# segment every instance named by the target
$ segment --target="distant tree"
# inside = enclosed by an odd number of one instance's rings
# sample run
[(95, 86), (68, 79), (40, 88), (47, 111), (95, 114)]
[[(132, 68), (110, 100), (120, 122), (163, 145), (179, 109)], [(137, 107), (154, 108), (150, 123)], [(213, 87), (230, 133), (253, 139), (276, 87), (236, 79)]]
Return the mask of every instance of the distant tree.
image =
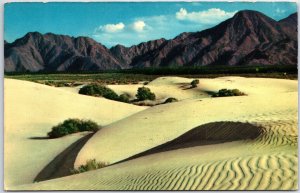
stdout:
[(146, 87), (141, 87), (139, 88), (138, 88), (136, 96), (139, 101), (148, 100), (155, 100), (156, 97), (154, 93), (152, 93), (150, 89)]

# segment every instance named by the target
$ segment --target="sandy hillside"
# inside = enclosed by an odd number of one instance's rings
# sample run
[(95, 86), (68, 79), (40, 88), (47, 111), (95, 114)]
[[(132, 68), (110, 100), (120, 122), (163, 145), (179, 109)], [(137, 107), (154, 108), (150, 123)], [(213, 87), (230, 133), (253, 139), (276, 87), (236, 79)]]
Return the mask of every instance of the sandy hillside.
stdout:
[[(267, 189), (282, 190), (297, 189), (298, 163), (297, 154), (298, 136), (297, 125), (298, 99), (297, 81), (289, 80), (233, 77), (225, 77), (214, 79), (200, 79), (200, 85), (193, 89), (186, 89), (192, 79), (172, 77), (161, 77), (146, 85), (153, 91), (158, 88), (163, 93), (177, 93), (177, 98), (184, 99), (178, 102), (142, 109), (135, 109), (137, 113), (106, 125), (82, 146), (76, 158), (75, 165), (84, 164), (86, 160), (95, 158), (99, 161), (103, 161), (117, 164), (97, 170), (42, 182), (11, 187), (11, 189), (26, 190), (115, 190), (207, 190), (218, 189), (227, 190), (236, 189), (263, 190)], [(205, 93), (211, 91), (216, 91), (222, 88), (236, 88), (246, 93), (247, 96), (211, 98)], [(136, 91), (135, 85), (121, 86), (111, 86), (119, 93)], [(76, 95), (70, 92), (62, 91), (69, 94)]]
[[(267, 190), (293, 190), (297, 189), (297, 182), (296, 177), (298, 172), (297, 167), (297, 156), (294, 151), (287, 148), (277, 148), (286, 153), (274, 152), (269, 152), (266, 156), (266, 151), (261, 153), (255, 152), (255, 155), (243, 155), (237, 159), (235, 151), (243, 152), (245, 148), (252, 149), (251, 147), (238, 142), (233, 142), (219, 145), (189, 148), (161, 153), (141, 158), (121, 164), (85, 173), (39, 183), (20, 186), (14, 188), (21, 190), (89, 190)], [(242, 144), (244, 148), (239, 148)], [(234, 156), (229, 154), (234, 153)], [(212, 158), (208, 160), (205, 158)]]
[[(180, 102), (156, 106), (145, 110), (126, 119), (108, 125), (94, 135), (85, 145), (80, 152), (76, 161), (76, 166), (85, 163), (86, 159), (97, 158), (95, 159), (113, 163), (122, 160), (173, 139), (195, 127), (211, 122), (224, 121), (247, 121), (256, 122), (256, 119), (260, 119), (259, 114), (275, 114), (274, 119), (282, 120), (281, 116), (285, 116), (285, 112), (297, 112), (297, 81), (285, 80), (252, 78), (228, 77), (230, 78), (206, 79), (200, 80), (200, 86), (196, 89), (200, 90), (213, 91), (223, 88), (237, 88), (248, 94), (248, 96), (208, 98), (185, 100)], [(158, 81), (162, 85), (166, 82), (165, 91), (169, 88), (170, 80), (160, 78)]]
[[(258, 126), (262, 127), (266, 133), (260, 135), (257, 139), (224, 143), (212, 145), (200, 146), (191, 147), (153, 154), (98, 170), (85, 173), (39, 183), (20, 186), (15, 188), (21, 190), (72, 190), (76, 189), (81, 190), (144, 190), (293, 190), (297, 189), (298, 160), (297, 155), (297, 140), (295, 137), (297, 134), (297, 123), (290, 120), (286, 122), (282, 121), (276, 124), (272, 121), (268, 122), (261, 122)], [(225, 135), (231, 133), (230, 129), (226, 131), (222, 129)], [(244, 127), (241, 122), (240, 129)]]
[(5, 154), (4, 158), (5, 166), (5, 187), (8, 188), (14, 185), (28, 183), (32, 182), (41, 170), (52, 160), (74, 142), (87, 134), (76, 134), (58, 139), (43, 139), (51, 129), (51, 127), (68, 118), (81, 118), (94, 120), (100, 125), (105, 125), (129, 116), (146, 108), (103, 99), (75, 94), (52, 87), (25, 81), (6, 79), (4, 81), (5, 127)]

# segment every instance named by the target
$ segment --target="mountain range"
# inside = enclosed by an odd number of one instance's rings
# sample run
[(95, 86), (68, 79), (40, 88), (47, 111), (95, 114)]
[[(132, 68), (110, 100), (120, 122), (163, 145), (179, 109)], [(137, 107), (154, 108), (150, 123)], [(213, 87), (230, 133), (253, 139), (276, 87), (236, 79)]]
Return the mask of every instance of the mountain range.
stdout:
[(58, 35), (51, 33), (42, 34), (38, 32), (29, 32), (23, 37), (16, 40), (12, 43), (4, 42), (5, 72), (34, 72), (41, 71), (45, 72), (66, 71), (94, 71), (114, 69), (121, 69), (151, 67), (182, 66), (225, 65), (297, 65), (298, 42), (297, 37), (297, 13), (292, 14), (284, 19), (277, 21), (257, 11), (244, 10), (238, 12), (231, 18), (222, 22), (214, 27), (198, 32), (185, 32), (180, 34), (173, 39), (167, 40), (163, 38), (142, 43), (128, 47), (121, 45), (117, 45), (109, 49), (92, 39), (87, 37), (72, 37), (65, 35)]

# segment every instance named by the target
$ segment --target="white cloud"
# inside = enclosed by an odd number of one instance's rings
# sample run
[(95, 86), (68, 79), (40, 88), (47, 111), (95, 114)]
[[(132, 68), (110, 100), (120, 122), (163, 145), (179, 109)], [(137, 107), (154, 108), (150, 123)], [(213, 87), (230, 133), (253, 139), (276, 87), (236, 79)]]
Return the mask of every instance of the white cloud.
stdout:
[(186, 18), (187, 14), (187, 10), (183, 8), (182, 8), (178, 11), (180, 12), (176, 12), (176, 18), (180, 20), (184, 20)]
[(212, 8), (207, 10), (196, 12), (188, 12), (186, 9), (182, 8), (177, 12), (176, 13), (176, 18), (179, 20), (183, 21), (187, 21), (205, 24), (207, 24), (219, 22), (229, 18), (233, 16), (237, 11), (231, 12), (227, 12), (218, 8)]
[(114, 33), (122, 31), (125, 27), (125, 26), (121, 21), (120, 23), (114, 24), (107, 24), (103, 26), (100, 26), (95, 30), (96, 32), (101, 31), (109, 33)]
[(136, 21), (132, 24), (132, 29), (137, 32), (142, 32), (144, 29), (146, 25), (144, 21), (140, 20)]
[(278, 8), (274, 11), (278, 14), (283, 14), (287, 11), (282, 9)]
[[(103, 25), (96, 29), (92, 35), (94, 39), (109, 47), (113, 46), (117, 44), (121, 44), (127, 46), (135, 45), (145, 41), (153, 40), (157, 39), (164, 38), (168, 39), (173, 38), (183, 32), (192, 32), (201, 31), (210, 27), (214, 26), (220, 22), (231, 17), (236, 12), (226, 12), (219, 9), (215, 9), (202, 11), (198, 12), (188, 12), (186, 9), (182, 8), (177, 13), (175, 12), (169, 15), (158, 15), (143, 17), (137, 17), (127, 21), (123, 20), (121, 24), (124, 24), (119, 27), (119, 33), (112, 33), (113, 30), (104, 26), (113, 25), (115, 26), (119, 24), (111, 24)], [(201, 18), (198, 18), (200, 14)]]

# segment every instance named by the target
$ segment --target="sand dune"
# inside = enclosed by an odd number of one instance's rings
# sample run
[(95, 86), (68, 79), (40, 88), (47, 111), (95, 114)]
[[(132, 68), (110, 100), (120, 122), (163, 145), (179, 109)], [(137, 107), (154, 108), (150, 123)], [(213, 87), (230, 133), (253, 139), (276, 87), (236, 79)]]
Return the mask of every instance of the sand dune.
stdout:
[[(23, 181), (24, 185), (11, 186), (9, 190), (294, 190), (298, 188), (298, 160), (297, 155), (298, 123), (297, 119), (298, 109), (297, 99), (298, 95), (297, 86), (297, 81), (286, 80), (232, 77), (225, 77), (214, 79), (200, 79), (199, 88), (183, 90), (192, 79), (188, 79), (172, 77), (162, 78), (152, 81), (149, 85), (160, 89), (165, 93), (172, 93), (172, 88), (183, 95), (180, 102), (156, 106), (151, 108), (137, 109), (133, 115), (109, 123), (87, 141), (76, 157), (75, 166), (85, 163), (86, 160), (95, 158), (99, 161), (109, 162), (114, 165), (97, 170), (75, 175), (34, 183)], [(205, 93), (209, 91), (216, 91), (222, 88), (237, 88), (248, 94), (247, 96), (214, 98), (198, 96), (187, 98), (185, 91)], [(120, 92), (126, 92), (133, 88), (120, 87)], [(75, 97), (76, 94), (63, 91)], [(205, 143), (209, 138), (213, 143)], [(213, 134), (206, 132), (214, 130)], [(246, 137), (250, 132), (251, 136)]]
[(253, 144), (260, 145), (259, 141), (254, 140), (245, 142), (240, 141), (214, 145), (199, 146), (154, 154), (98, 170), (54, 180), (28, 185), (16, 187), (16, 189), (35, 190), (54, 190), (58, 188), (65, 190), (79, 189), (80, 190), (95, 190), (99, 189), (104, 190), (210, 190), (293, 190), (297, 189), (297, 175), (298, 171), (297, 164), (297, 150), (288, 146), (280, 146), (275, 149), (265, 146), (262, 148), (253, 148)]
[[(179, 100), (201, 98), (211, 98), (207, 91), (211, 91), (216, 92), (221, 89), (225, 88), (230, 89), (238, 89), (244, 92), (248, 95), (253, 95), (257, 96), (268, 95), (271, 93), (277, 93), (290, 92), (297, 91), (297, 83), (293, 80), (270, 79), (266, 78), (254, 78), (232, 77), (221, 77), (213, 79), (201, 79), (200, 84), (197, 88), (191, 88), (190, 84), (193, 79), (178, 77), (161, 77), (152, 81), (147, 85), (140, 84), (128, 85), (108, 85), (108, 87), (114, 90), (118, 94), (128, 94), (134, 100), (138, 88), (144, 86), (150, 88), (152, 92), (156, 94), (158, 100), (162, 100), (171, 97), (177, 98)], [(76, 87), (58, 87), (61, 89), (75, 93), (77, 93), (82, 86)]]
[(5, 187), (8, 188), (14, 185), (32, 182), (38, 173), (57, 155), (73, 143), (86, 134), (76, 134), (58, 139), (47, 140), (43, 139), (53, 126), (68, 118), (78, 118), (91, 119), (97, 122), (101, 125), (105, 125), (128, 116), (146, 108), (107, 100), (75, 94), (52, 87), (30, 82), (9, 79), (5, 79), (4, 81), (5, 91), (4, 89), (5, 117), (4, 121), (5, 127), (5, 155), (4, 159), (5, 165), (4, 169), (5, 175)]
[[(263, 95), (253, 94), (248, 96), (232, 97), (208, 98), (185, 100), (180, 102), (152, 107), (138, 113), (126, 119), (108, 125), (94, 135), (81, 150), (75, 164), (77, 165), (85, 163), (86, 159), (96, 158), (96, 159), (112, 163), (117, 162), (154, 147), (171, 140), (196, 127), (207, 123), (221, 121), (239, 121), (243, 122), (250, 121), (255, 122), (258, 118), (257, 113), (265, 114), (269, 114), (269, 118), (273, 117), (278, 120), (284, 119), (285, 113), (282, 112), (294, 112), (293, 119), (297, 117), (297, 81), (289, 81), (281, 80), (284, 85), (288, 84), (289, 90), (280, 89), (275, 93), (266, 91), (271, 83), (278, 84), (278, 80), (270, 79), (268, 84), (267, 80), (264, 80), (266, 87), (259, 87)], [(244, 79), (248, 79), (251, 82), (256, 81), (256, 78), (252, 79), (248, 78), (236, 78), (235, 81), (243, 80), (240, 87), (245, 84), (244, 89), (246, 93), (247, 87)], [(224, 79), (220, 79), (220, 83), (226, 88), (228, 86), (224, 83)], [(217, 80), (212, 79), (213, 86)], [(276, 112), (280, 112), (279, 114), (273, 114)], [(200, 80), (200, 84), (204, 81)], [(211, 86), (210, 90), (214, 89)]]
[(261, 135), (265, 131), (262, 128), (262, 126), (239, 122), (215, 122), (211, 123), (208, 123), (192, 129), (180, 136), (172, 140), (150, 149), (140, 153), (121, 161), (122, 162), (140, 157), (147, 155), (150, 155), (155, 153), (168, 151), (178, 149), (198, 146), (216, 144), (234, 141), (243, 140), (247, 140), (254, 139)]

